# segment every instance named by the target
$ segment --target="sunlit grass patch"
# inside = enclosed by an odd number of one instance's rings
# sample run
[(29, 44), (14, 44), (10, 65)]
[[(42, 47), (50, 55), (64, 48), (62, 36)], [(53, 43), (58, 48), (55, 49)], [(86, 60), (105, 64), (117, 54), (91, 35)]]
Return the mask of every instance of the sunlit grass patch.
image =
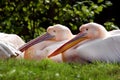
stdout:
[(75, 63), (68, 64), (70, 63), (59, 63), (53, 62), (49, 60), (36, 61), (26, 60), (19, 60), (12, 59), (8, 60), (1, 60), (0, 63), (0, 80), (32, 80), (119, 80), (120, 78), (120, 65), (116, 63), (112, 64), (113, 63), (102, 63), (98, 62), (90, 64), (85, 64), (83, 65)]

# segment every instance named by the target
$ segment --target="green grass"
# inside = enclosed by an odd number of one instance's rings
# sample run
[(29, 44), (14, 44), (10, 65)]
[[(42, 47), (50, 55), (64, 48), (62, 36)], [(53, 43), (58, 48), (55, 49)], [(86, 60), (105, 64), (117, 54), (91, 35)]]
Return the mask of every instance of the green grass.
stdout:
[(120, 64), (115, 64), (117, 63), (112, 64), (108, 63), (102, 63), (98, 62), (91, 64), (86, 64), (84, 65), (78, 64), (58, 63), (53, 62), (48, 60), (37, 61), (23, 60), (19, 60), (11, 59), (9, 60), (0, 60), (0, 80), (120, 80)]

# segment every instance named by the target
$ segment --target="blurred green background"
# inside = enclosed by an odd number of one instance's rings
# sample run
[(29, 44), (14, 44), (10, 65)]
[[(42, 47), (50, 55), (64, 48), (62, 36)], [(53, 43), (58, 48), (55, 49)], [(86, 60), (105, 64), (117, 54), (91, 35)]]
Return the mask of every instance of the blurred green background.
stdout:
[[(101, 24), (104, 25), (107, 30), (119, 29), (118, 28), (119, 24), (116, 24), (116, 19), (114, 16), (110, 15), (113, 12), (109, 12), (107, 13), (103, 10), (108, 9), (112, 6), (114, 6), (113, 2), (109, 0), (97, 0), (93, 2), (92, 0), (0, 0), (0, 32), (11, 33), (13, 33), (18, 35), (23, 38), (26, 42), (38, 36), (43, 34), (46, 30), (47, 27), (56, 24), (60, 24), (64, 25), (68, 27), (72, 30), (73, 34), (75, 34), (79, 32), (78, 28), (83, 24), (89, 22), (96, 22)], [(105, 12), (106, 14), (107, 15), (112, 17), (110, 17), (104, 16)], [(101, 15), (102, 13), (102, 17)]]

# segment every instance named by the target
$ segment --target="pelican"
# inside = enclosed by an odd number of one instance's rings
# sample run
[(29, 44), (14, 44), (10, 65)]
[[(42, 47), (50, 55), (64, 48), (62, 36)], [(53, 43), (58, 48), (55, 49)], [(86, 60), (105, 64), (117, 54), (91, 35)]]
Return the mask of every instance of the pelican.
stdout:
[(107, 62), (120, 62), (120, 35), (119, 30), (113, 31), (108, 32), (102, 25), (96, 23), (90, 22), (91, 23), (83, 24), (80, 28), (80, 33), (72, 39), (67, 42), (51, 54), (48, 56), (49, 58), (59, 54), (62, 53), (64, 61), (69, 62), (78, 62), (82, 63), (98, 61)]
[(24, 40), (17, 35), (15, 34), (14, 34), (0, 33), (0, 59), (4, 59), (12, 57), (15, 57), (19, 55), (20, 54), (21, 56), (21, 53), (18, 49), (19, 47), (25, 44)]
[[(54, 36), (50, 38), (52, 39), (46, 40), (45, 40), (32, 46), (26, 50), (25, 49), (25, 54), (24, 58), (27, 59), (31, 59), (40, 60), (47, 57), (47, 56), (62, 45), (69, 40), (74, 37), (74, 36), (69, 29), (69, 28), (59, 24), (55, 24), (57, 25), (49, 26), (47, 29), (47, 33), (48, 33), (52, 36)], [(61, 61), (61, 56), (60, 55), (58, 56), (50, 58), (53, 59), (51, 60), (57, 61), (59, 57), (60, 61)]]

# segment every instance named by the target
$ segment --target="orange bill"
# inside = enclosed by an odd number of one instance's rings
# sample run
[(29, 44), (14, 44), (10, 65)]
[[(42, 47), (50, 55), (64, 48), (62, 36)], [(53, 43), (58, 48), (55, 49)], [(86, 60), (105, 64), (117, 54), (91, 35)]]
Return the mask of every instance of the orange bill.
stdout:
[(87, 37), (85, 37), (86, 33), (79, 33), (79, 34), (75, 36), (75, 37), (64, 44), (59, 48), (47, 57), (49, 58), (52, 57), (61, 53), (62, 53), (67, 50), (74, 46), (80, 42), (81, 42), (87, 39)]
[(24, 45), (19, 48), (19, 50), (23, 52), (23, 51), (36, 44), (40, 42), (54, 38), (54, 36), (49, 34), (50, 33), (47, 33), (34, 39), (28, 42)]

